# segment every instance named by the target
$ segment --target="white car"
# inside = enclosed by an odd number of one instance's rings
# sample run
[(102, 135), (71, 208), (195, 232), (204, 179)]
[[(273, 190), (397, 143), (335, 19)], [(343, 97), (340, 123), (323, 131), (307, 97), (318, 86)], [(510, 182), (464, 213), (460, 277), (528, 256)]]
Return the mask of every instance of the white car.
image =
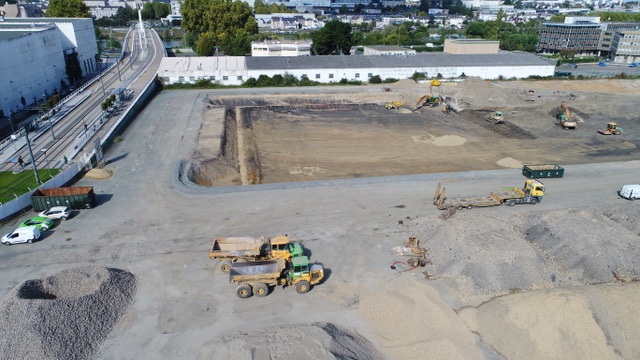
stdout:
[(57, 219), (64, 221), (68, 219), (70, 215), (70, 212), (67, 206), (57, 206), (53, 207), (48, 210), (38, 213), (38, 216), (46, 217), (50, 219), (59, 220)]
[(31, 243), (40, 238), (40, 231), (34, 226), (30, 226), (26, 227), (22, 227), (15, 230), (11, 233), (9, 233), (3, 236), (0, 241), (5, 245), (10, 245), (22, 243)]

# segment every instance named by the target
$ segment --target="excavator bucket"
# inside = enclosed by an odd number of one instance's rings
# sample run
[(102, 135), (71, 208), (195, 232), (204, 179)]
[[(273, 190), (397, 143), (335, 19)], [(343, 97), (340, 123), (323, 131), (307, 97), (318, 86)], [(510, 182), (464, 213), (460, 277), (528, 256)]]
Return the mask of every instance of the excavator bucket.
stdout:
[(439, 219), (446, 220), (454, 215), (457, 211), (455, 207), (449, 207), (442, 213), (437, 217), (441, 218)]

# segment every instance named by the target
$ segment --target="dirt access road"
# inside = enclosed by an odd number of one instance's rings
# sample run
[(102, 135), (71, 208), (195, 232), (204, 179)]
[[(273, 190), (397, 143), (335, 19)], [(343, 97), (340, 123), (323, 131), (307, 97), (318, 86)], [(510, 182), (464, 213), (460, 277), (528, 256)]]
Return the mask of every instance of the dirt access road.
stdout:
[[(136, 276), (137, 290), (132, 305), (94, 355), (98, 358), (297, 359), (398, 359), (428, 357), (442, 359), (546, 359), (550, 358), (633, 359), (640, 351), (640, 337), (635, 330), (640, 318), (637, 302), (640, 255), (638, 251), (638, 212), (632, 203), (620, 200), (615, 193), (621, 184), (637, 182), (638, 155), (626, 154), (623, 162), (589, 165), (595, 159), (587, 146), (574, 153), (564, 179), (549, 179), (545, 199), (541, 204), (462, 211), (446, 221), (438, 219), (439, 212), (430, 202), (436, 183), (445, 182), (451, 195), (475, 195), (524, 182), (514, 163), (530, 160), (508, 151), (496, 135), (483, 140), (502, 149), (485, 162), (494, 170), (289, 183), (273, 183), (249, 187), (199, 187), (185, 181), (190, 161), (201, 161), (222, 137), (224, 116), (213, 126), (220, 109), (210, 103), (219, 97), (274, 98), (285, 88), (215, 92), (175, 91), (159, 94), (107, 155), (113, 176), (105, 180), (83, 179), (77, 185), (94, 185), (101, 205), (78, 214), (46, 235), (39, 243), (2, 248), (0, 253), (2, 296), (28, 279), (42, 279), (75, 266), (96, 265), (123, 269)], [(313, 261), (320, 261), (327, 270), (327, 280), (304, 296), (279, 287), (265, 298), (238, 299), (234, 287), (207, 256), (213, 236), (267, 236), (285, 233), (302, 242)], [(556, 130), (546, 109), (539, 110), (539, 121), (518, 111), (524, 130), (541, 128), (570, 140), (582, 137), (593, 143), (612, 143), (599, 149), (615, 152), (636, 143), (631, 112), (620, 119), (628, 122), (624, 136), (599, 140), (595, 135), (596, 121), (574, 132)], [(409, 100), (420, 88), (386, 92), (381, 85), (364, 87), (303, 89), (311, 97), (328, 97), (327, 93), (364, 104), (380, 95)], [(414, 235), (428, 248), (431, 265), (402, 273), (391, 269), (392, 262), (406, 260), (393, 250)], [(507, 106), (509, 98), (536, 85), (535, 92), (554, 94), (540, 83), (483, 83), (489, 97), (481, 107)], [(455, 118), (437, 113), (441, 133), (431, 130), (437, 139), (465, 138), (481, 144), (484, 126), (477, 124), (464, 133), (464, 112)], [(479, 156), (462, 159), (478, 150), (467, 150), (465, 143), (446, 147), (446, 160), (424, 156), (424, 161), (463, 164), (449, 172), (476, 169)], [(512, 149), (538, 144), (524, 153), (539, 153), (555, 143), (535, 133), (536, 138)], [(473, 110), (474, 98), (457, 97)], [(264, 161), (261, 171), (279, 165)], [(581, 91), (577, 96), (601, 96)], [(233, 170), (224, 178), (233, 183)], [(379, 139), (380, 154), (387, 143)], [(615, 97), (625, 99), (624, 88)], [(6, 224), (2, 229), (8, 231), (16, 224)], [(405, 140), (411, 147), (422, 143)]]

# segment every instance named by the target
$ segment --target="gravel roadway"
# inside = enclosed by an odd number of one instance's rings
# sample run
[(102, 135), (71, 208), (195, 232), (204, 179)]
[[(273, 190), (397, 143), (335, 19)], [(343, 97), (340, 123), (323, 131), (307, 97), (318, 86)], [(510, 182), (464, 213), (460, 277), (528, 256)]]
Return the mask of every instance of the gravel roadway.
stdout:
[[(398, 220), (438, 217), (439, 211), (430, 202), (437, 182), (446, 181), (451, 192), (469, 196), (508, 186), (521, 186), (523, 179), (519, 169), (515, 169), (263, 185), (252, 187), (203, 188), (184, 185), (177, 174), (181, 161), (190, 158), (198, 136), (206, 94), (199, 91), (164, 91), (157, 96), (106, 155), (114, 177), (103, 180), (82, 179), (77, 186), (94, 186), (100, 204), (96, 208), (77, 212), (71, 219), (55, 227), (34, 244), (0, 248), (0, 295), (4, 296), (27, 279), (41, 279), (71, 267), (93, 265), (123, 269), (135, 275), (138, 288), (132, 307), (121, 319), (95, 357), (102, 359), (208, 359), (213, 358), (266, 359), (275, 354), (284, 359), (326, 358), (378, 358), (365, 351), (337, 357), (338, 352), (314, 353), (299, 344), (302, 331), (288, 331), (268, 345), (271, 355), (252, 349), (250, 339), (242, 347), (233, 341), (271, 327), (329, 323), (367, 339), (385, 358), (405, 359), (430, 357), (438, 359), (527, 358), (525, 354), (506, 356), (485, 343), (454, 310), (481, 304), (461, 302), (440, 280), (425, 281), (420, 272), (399, 274), (388, 267), (397, 257), (391, 250), (412, 235)], [(302, 296), (291, 289), (276, 288), (267, 298), (238, 299), (234, 287), (207, 256), (212, 239), (217, 236), (271, 236), (285, 234), (302, 242), (313, 260), (325, 265), (327, 280)], [(564, 179), (548, 179), (545, 200), (536, 206), (499, 207), (472, 211), (505, 216), (572, 208), (612, 206), (624, 202), (616, 194), (621, 184), (638, 182), (639, 161), (567, 166)], [(255, 95), (255, 90), (220, 90), (223, 94), (245, 91)], [(12, 230), (18, 222), (3, 225), (4, 234)], [(327, 88), (315, 88), (304, 91), (327, 92)], [(538, 359), (555, 353), (534, 353)], [(286, 352), (288, 345), (302, 353)]]

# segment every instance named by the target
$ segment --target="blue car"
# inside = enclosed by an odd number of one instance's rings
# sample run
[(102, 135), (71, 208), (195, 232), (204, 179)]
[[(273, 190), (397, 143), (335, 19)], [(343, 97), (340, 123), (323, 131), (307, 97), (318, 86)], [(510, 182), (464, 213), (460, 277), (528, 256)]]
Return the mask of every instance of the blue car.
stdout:
[(608, 65), (604, 62), (599, 62), (598, 65), (602, 67), (606, 67)]
[(638, 63), (636, 62), (634, 62), (630, 64), (629, 67), (638, 67)]

